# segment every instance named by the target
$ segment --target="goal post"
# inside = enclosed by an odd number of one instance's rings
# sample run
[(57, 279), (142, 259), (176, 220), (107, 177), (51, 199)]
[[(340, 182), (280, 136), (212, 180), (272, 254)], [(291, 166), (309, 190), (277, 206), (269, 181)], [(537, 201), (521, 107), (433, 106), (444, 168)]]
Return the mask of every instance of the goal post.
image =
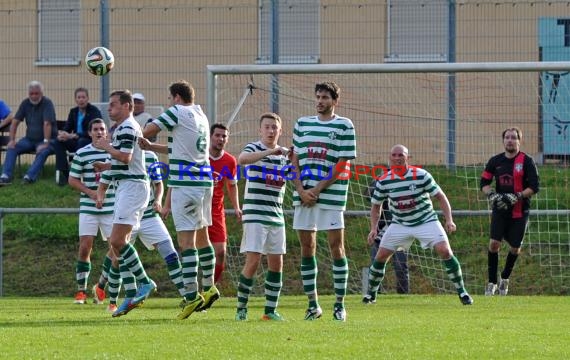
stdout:
[[(280, 145), (289, 145), (292, 138), (292, 127), (297, 118), (315, 113), (313, 93), (315, 83), (326, 80), (336, 81), (342, 89), (336, 112), (353, 120), (357, 136), (357, 165), (387, 164), (389, 148), (398, 142), (408, 146), (413, 164), (426, 167), (433, 175), (449, 197), (459, 230), (451, 239), (452, 247), (462, 263), (468, 289), (475, 294), (482, 293), (486, 280), (486, 266), (490, 210), (479, 189), (479, 179), (485, 163), (491, 156), (503, 151), (500, 135), (506, 127), (517, 126), (523, 130), (522, 150), (530, 154), (540, 166), (541, 192), (532, 201), (530, 224), (524, 240), (522, 261), (518, 262), (512, 276), (531, 276), (537, 288), (513, 290), (519, 293), (567, 293), (570, 289), (570, 178), (570, 75), (570, 62), (493, 62), (486, 63), (333, 64), (327, 65), (208, 65), (207, 70), (207, 111), (211, 122), (231, 123), (230, 153), (240, 153), (245, 143), (257, 139), (258, 115), (271, 109), (271, 99), (279, 98), (279, 113), (284, 122)], [(368, 230), (368, 214), (370, 206), (367, 191), (372, 180), (370, 173), (351, 179), (347, 212), (347, 252), (351, 260), (350, 291), (360, 293), (361, 267), (368, 266), (366, 254), (350, 253), (356, 241), (365, 241)], [(436, 255), (415, 245), (410, 250), (410, 260), (416, 272), (410, 283), (413, 292), (453, 292), (452, 287)], [(230, 247), (228, 256), (239, 257), (239, 251)], [(289, 192), (286, 197), (285, 209), (291, 210)], [(318, 244), (327, 251), (326, 244)], [(501, 249), (501, 260), (506, 249)]]

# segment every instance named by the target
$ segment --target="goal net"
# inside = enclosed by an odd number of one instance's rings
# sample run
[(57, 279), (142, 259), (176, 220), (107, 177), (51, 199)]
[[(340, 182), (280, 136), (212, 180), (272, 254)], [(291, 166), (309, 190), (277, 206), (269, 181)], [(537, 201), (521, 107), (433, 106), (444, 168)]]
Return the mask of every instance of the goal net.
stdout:
[[(492, 156), (503, 151), (501, 132), (508, 127), (517, 126), (523, 130), (522, 150), (532, 156), (540, 167), (541, 191), (533, 198), (530, 222), (519, 259), (512, 276), (511, 291), (520, 294), (566, 294), (570, 288), (569, 170), (570, 146), (570, 86), (569, 63), (538, 62), (532, 63), (397, 64), (363, 65), (321, 65), (209, 66), (208, 110), (211, 121), (230, 124), (231, 132), (230, 152), (238, 154), (246, 143), (258, 139), (258, 116), (265, 111), (277, 111), (284, 121), (280, 145), (291, 145), (293, 125), (298, 117), (315, 113), (314, 84), (326, 80), (336, 81), (342, 89), (336, 113), (354, 120), (357, 137), (357, 158), (353, 163), (366, 166), (387, 165), (391, 146), (400, 142), (410, 148), (410, 164), (427, 168), (449, 197), (458, 231), (450, 237), (451, 246), (462, 265), (467, 288), (472, 293), (482, 293), (487, 280), (487, 255), (490, 215), (487, 201), (479, 189), (479, 179), (486, 161)], [(361, 293), (363, 270), (371, 263), (366, 240), (369, 229), (369, 204), (368, 189), (373, 180), (370, 174), (352, 174), (346, 218), (345, 240), (350, 269), (349, 292)], [(410, 289), (415, 293), (455, 292), (438, 257), (430, 250), (423, 250), (415, 243), (409, 251)], [(326, 234), (318, 234), (319, 283), (331, 281), (331, 264)], [(243, 255), (239, 254), (240, 234), (230, 234), (228, 272), (236, 283), (243, 264)], [(300, 278), (285, 279), (285, 292), (302, 293)], [(295, 262), (294, 257), (286, 256), (283, 265), (298, 276), (299, 263)], [(291, 192), (289, 187), (285, 206), (289, 230), (292, 222)], [(388, 263), (385, 290), (393, 291), (395, 281), (392, 269)], [(502, 269), (507, 249), (503, 244), (499, 265)], [(298, 243), (297, 236), (288, 236), (288, 245)], [(263, 279), (257, 279), (258, 294), (262, 294)]]

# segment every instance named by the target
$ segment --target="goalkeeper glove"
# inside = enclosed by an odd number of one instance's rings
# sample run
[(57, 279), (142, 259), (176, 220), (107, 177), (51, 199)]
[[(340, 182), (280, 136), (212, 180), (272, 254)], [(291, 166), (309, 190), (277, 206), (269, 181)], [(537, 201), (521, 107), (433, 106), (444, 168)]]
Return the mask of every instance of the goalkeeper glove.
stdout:
[(510, 193), (506, 193), (502, 194), (502, 201), (509, 205), (509, 206), (513, 206), (519, 199), (519, 198), (516, 194)]
[(493, 191), (492, 191), (488, 193), (487, 197), (491, 205), (492, 206), (496, 206), (497, 200), (498, 202), (501, 198), (501, 195)]
[(494, 192), (495, 191), (491, 191), (487, 196), (491, 205), (492, 208), (497, 210), (504, 211), (508, 210), (509, 206), (509, 205), (503, 198), (503, 194), (499, 194)]

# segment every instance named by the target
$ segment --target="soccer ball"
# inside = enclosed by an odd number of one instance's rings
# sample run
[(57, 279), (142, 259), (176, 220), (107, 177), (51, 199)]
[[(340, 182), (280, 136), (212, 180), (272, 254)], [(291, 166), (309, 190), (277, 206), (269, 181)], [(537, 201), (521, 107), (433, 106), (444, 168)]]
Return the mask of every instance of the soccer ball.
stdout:
[(85, 58), (85, 63), (87, 68), (90, 73), (95, 75), (102, 76), (107, 74), (113, 68), (114, 64), (114, 56), (112, 52), (108, 49), (104, 47), (95, 47), (88, 51)]

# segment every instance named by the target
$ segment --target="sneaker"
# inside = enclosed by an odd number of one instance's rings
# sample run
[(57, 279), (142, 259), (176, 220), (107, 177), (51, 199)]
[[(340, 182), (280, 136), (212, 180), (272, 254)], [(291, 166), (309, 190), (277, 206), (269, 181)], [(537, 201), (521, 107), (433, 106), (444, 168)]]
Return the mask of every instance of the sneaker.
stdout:
[(85, 291), (78, 291), (75, 296), (74, 301), (75, 304), (85, 304), (85, 303), (87, 299), (87, 295)]
[(93, 294), (94, 298), (93, 299), (93, 303), (96, 304), (100, 305), (104, 303), (105, 297), (106, 297), (105, 290), (100, 288), (97, 284), (95, 284), (92, 289)]
[(157, 287), (156, 284), (152, 279), (148, 284), (142, 284), (138, 287), (136, 295), (132, 298), (132, 303), (135, 305), (141, 303), (147, 299), (154, 290), (155, 292)]
[(335, 306), (334, 310), (333, 311), (333, 320), (336, 321), (346, 321), (346, 310), (343, 308)]
[(142, 306), (143, 302), (135, 303), (133, 301), (134, 298), (125, 298), (123, 302), (117, 309), (113, 312), (112, 317), (119, 317), (125, 315), (132, 310), (138, 307)]
[(115, 313), (113, 312), (117, 311), (117, 305), (115, 304), (109, 304), (106, 310), (106, 311), (110, 313)]
[(202, 293), (201, 295), (202, 295), (204, 299), (204, 303), (198, 308), (194, 311), (204, 311), (208, 309), (212, 306), (214, 302), (220, 298), (220, 293), (218, 289), (214, 286), (212, 286), (209, 290)]
[(499, 288), (499, 295), (504, 296), (506, 296), (508, 292), (509, 283), (509, 279), (503, 279), (501, 278), (500, 280), (498, 290)]
[(460, 300), (463, 305), (471, 305), (473, 304), (473, 300), (471, 296), (467, 293), (461, 293), (463, 294), (459, 295)]
[(204, 297), (203, 299), (202, 295), (198, 294), (196, 298), (197, 299), (195, 299), (191, 301), (185, 300), (185, 304), (186, 304), (180, 313), (177, 317), (179, 320), (183, 320), (187, 318), (193, 313), (201, 306), (202, 306), (204, 302)]
[(497, 285), (489, 282), (486, 287), (485, 290), (485, 296), (494, 296), (497, 291)]
[(315, 320), (321, 317), (322, 315), (322, 308), (320, 307), (313, 307), (307, 309), (305, 315), (304, 320)]
[(264, 314), (261, 318), (261, 320), (266, 321), (284, 321), (284, 318), (279, 313), (275, 312), (271, 313)]
[(237, 321), (246, 321), (248, 318), (248, 313), (247, 308), (238, 308), (236, 312), (235, 319)]
[(370, 304), (375, 304), (376, 302), (376, 297), (370, 294), (368, 294), (364, 296), (362, 300), (362, 303), (367, 305)]
[(183, 297), (178, 306), (179, 308), (183, 309), (187, 304), (187, 300)]
[(28, 175), (25, 175), (22, 180), (22, 183), (25, 184), (33, 184), (34, 182), (33, 178), (32, 180)]
[(346, 310), (342, 307), (335, 307), (333, 313), (333, 320), (338, 321), (342, 321), (342, 322), (346, 321)]
[(11, 183), (11, 181), (9, 177), (5, 176), (1, 176), (0, 179), (0, 186), (10, 185)]

